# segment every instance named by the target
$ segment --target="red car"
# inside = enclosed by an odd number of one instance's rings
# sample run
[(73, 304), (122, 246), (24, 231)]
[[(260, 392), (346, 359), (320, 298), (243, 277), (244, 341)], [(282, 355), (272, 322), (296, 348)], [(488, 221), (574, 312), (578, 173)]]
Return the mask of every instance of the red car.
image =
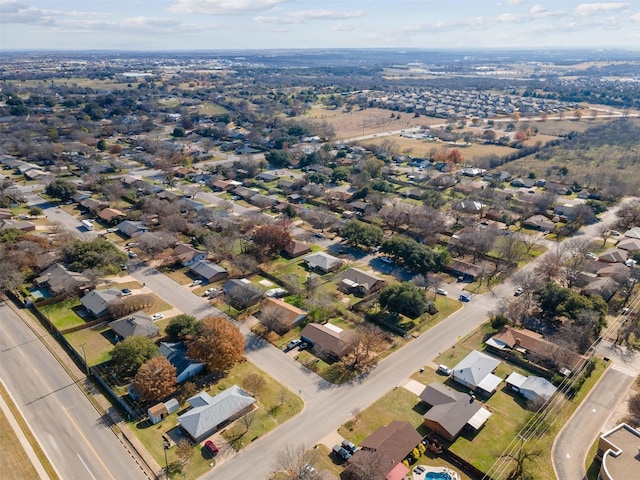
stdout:
[(209, 450), (211, 454), (215, 456), (218, 452), (219, 451), (215, 444), (210, 440), (209, 440), (205, 442), (204, 447), (205, 449)]

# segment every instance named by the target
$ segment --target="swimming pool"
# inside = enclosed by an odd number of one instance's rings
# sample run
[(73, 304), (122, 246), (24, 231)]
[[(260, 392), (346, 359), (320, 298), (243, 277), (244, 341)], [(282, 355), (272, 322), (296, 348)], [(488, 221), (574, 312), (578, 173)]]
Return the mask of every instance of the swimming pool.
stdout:
[(453, 480), (453, 479), (448, 473), (440, 472), (427, 472), (425, 478), (425, 480)]

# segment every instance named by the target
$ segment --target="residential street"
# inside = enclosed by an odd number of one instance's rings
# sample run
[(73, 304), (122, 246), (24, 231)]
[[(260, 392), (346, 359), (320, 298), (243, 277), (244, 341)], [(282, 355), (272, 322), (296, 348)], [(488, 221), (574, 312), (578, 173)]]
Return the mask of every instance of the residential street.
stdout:
[(143, 479), (147, 478), (81, 391), (45, 346), (13, 311), (4, 302), (0, 308), (0, 375), (35, 437), (62, 479), (85, 479), (100, 480)]

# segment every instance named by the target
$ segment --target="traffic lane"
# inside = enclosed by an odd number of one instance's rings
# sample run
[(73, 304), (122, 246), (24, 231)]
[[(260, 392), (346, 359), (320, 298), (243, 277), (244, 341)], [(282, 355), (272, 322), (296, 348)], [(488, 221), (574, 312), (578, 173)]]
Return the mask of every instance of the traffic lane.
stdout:
[(3, 321), (0, 327), (3, 331), (0, 340), (0, 375), (41, 446), (62, 478), (78, 478), (82, 471), (81, 478), (109, 479), (128, 478), (145, 478), (137, 465), (77, 386), (42, 343), (26, 326), (9, 307), (3, 305), (0, 311)]
[(599, 435), (614, 408), (633, 382), (634, 378), (616, 370), (609, 368), (603, 375), (598, 383), (576, 411), (557, 437), (552, 449), (552, 459), (557, 478), (585, 478), (585, 459), (591, 444)]

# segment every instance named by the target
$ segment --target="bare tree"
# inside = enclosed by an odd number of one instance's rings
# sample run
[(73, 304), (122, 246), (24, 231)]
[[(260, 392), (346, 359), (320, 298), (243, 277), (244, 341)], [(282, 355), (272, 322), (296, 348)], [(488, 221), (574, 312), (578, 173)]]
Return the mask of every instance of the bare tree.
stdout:
[(176, 449), (176, 455), (180, 461), (182, 466), (184, 466), (192, 456), (194, 451), (193, 446), (189, 440), (185, 439), (181, 439), (178, 443)]
[(597, 226), (596, 231), (597, 235), (603, 240), (602, 246), (604, 247), (606, 244), (607, 240), (611, 235), (611, 231), (608, 225), (603, 223)]
[(288, 445), (276, 455), (276, 459), (274, 463), (275, 472), (283, 471), (288, 476), (293, 479), (300, 480), (311, 480), (316, 473), (311, 467), (318, 461), (318, 455), (315, 449), (309, 450), (303, 445)]
[(278, 308), (271, 306), (264, 307), (260, 311), (259, 318), (260, 322), (264, 325), (270, 330), (280, 335), (285, 334), (288, 330), (287, 326), (282, 323), (281, 318), (281, 312)]
[(243, 387), (254, 396), (257, 398), (266, 385), (266, 381), (264, 377), (256, 373), (252, 373), (247, 375), (243, 381)]

